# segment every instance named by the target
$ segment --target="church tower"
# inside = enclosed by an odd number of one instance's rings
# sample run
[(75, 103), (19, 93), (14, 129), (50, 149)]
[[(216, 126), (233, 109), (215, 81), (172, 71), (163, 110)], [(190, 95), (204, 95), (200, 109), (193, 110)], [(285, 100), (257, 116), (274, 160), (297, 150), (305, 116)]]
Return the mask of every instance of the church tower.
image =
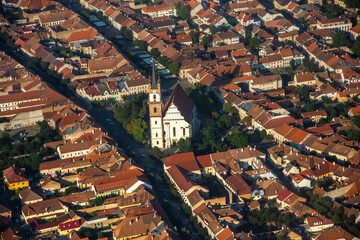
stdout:
[(163, 121), (162, 110), (161, 89), (160, 80), (156, 76), (156, 72), (154, 63), (153, 61), (152, 73), (149, 84), (149, 96), (148, 103), (149, 107), (150, 129), (151, 147), (157, 147), (163, 149), (164, 145), (163, 132)]

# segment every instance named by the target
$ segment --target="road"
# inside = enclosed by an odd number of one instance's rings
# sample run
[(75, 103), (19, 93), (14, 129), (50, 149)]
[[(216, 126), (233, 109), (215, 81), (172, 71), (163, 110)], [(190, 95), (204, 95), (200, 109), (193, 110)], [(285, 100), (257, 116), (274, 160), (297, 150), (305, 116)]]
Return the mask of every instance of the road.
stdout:
[[(126, 153), (130, 156), (132, 151), (135, 150), (136, 154), (131, 157), (138, 163), (148, 172), (154, 173), (156, 182), (153, 187), (158, 199), (160, 203), (166, 198), (173, 205), (180, 206), (178, 201), (174, 201), (169, 189), (167, 183), (162, 180), (163, 170), (162, 164), (158, 160), (152, 159), (149, 155), (149, 151), (150, 149), (148, 145), (143, 146), (134, 141), (134, 140), (113, 117), (113, 113), (105, 108), (93, 108), (81, 99), (77, 98), (73, 92), (69, 90), (65, 91), (64, 90), (60, 92), (67, 97), (72, 99), (76, 104), (84, 109), (108, 132), (110, 136), (117, 140), (119, 147), (123, 148)], [(29, 58), (23, 53), (20, 51), (14, 51), (4, 46), (0, 46), (0, 50), (3, 51), (24, 66), (26, 66)], [(45, 72), (35, 72), (30, 69), (27, 70), (39, 76), (48, 83), (50, 87), (56, 90), (63, 89), (63, 86), (58, 82), (51, 81), (51, 77)], [(192, 225), (186, 221), (186, 217), (182, 211), (175, 207), (171, 212), (175, 212), (174, 215), (179, 217), (183, 226), (192, 233), (195, 231)], [(14, 218), (19, 219), (19, 215)]]

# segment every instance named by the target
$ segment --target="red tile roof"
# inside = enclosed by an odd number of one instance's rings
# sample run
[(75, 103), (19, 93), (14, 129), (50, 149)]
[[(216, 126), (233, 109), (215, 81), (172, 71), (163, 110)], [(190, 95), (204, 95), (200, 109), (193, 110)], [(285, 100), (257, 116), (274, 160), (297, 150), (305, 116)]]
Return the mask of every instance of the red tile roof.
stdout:
[(67, 39), (68, 42), (73, 42), (85, 40), (90, 40), (94, 38), (98, 33), (94, 28), (87, 30), (79, 32), (75, 32), (70, 35)]
[(81, 226), (84, 222), (85, 221), (82, 217), (81, 219), (67, 222), (65, 223), (59, 224), (58, 226), (61, 231), (67, 231), (65, 230), (75, 229), (81, 227)]
[(277, 197), (278, 200), (282, 202), (283, 201), (288, 198), (292, 193), (293, 195), (293, 192), (289, 191), (291, 190), (286, 189), (280, 193)]
[(232, 188), (236, 191), (239, 196), (243, 195), (247, 195), (251, 194), (251, 189), (250, 187), (244, 180), (240, 175), (241, 174), (237, 173), (235, 174), (230, 176), (226, 178), (226, 180)]

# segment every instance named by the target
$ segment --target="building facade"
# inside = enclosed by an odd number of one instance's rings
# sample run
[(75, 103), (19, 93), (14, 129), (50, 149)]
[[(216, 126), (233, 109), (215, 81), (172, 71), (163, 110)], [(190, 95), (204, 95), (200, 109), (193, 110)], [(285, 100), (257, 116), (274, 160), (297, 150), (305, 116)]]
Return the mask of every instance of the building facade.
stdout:
[(153, 70), (150, 83), (149, 84), (149, 98), (148, 102), (149, 106), (150, 128), (151, 138), (151, 146), (160, 148), (161, 149), (170, 147), (174, 145), (182, 138), (188, 138), (192, 136), (194, 132), (194, 127), (196, 120), (196, 108), (191, 99), (187, 95), (180, 85), (176, 85), (175, 89), (165, 104), (162, 103), (161, 92), (161, 86), (160, 81), (156, 79), (155, 67), (153, 65)]

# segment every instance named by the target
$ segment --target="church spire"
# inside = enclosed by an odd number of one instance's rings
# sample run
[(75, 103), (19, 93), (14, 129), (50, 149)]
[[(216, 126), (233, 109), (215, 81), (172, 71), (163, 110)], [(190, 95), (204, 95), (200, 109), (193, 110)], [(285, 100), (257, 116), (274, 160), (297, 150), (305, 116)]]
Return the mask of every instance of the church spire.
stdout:
[(151, 89), (157, 89), (157, 83), (156, 72), (154, 60), (155, 61), (153, 58), (152, 71), (152, 73), (150, 81), (151, 81)]

